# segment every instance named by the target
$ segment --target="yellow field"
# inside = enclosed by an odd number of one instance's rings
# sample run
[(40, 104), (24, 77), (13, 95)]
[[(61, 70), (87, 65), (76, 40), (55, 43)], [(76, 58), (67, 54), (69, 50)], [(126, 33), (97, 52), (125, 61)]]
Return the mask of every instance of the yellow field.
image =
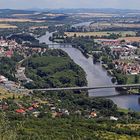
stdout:
[(140, 124), (118, 124), (114, 127), (116, 128), (120, 128), (118, 129), (123, 128), (129, 128), (131, 130), (135, 130), (136, 132), (139, 128), (140, 130)]
[(45, 22), (44, 21), (36, 20), (35, 21), (30, 19), (26, 19), (22, 18), (24, 19), (19, 18), (21, 19), (15, 18), (0, 18), (0, 22), (39, 22), (37, 23), (41, 22)]
[(120, 134), (115, 133), (106, 131), (107, 132), (103, 131), (99, 131), (101, 132), (97, 132), (96, 136), (100, 139), (104, 139), (103, 138), (106, 140), (139, 140), (140, 138), (139, 136), (135, 137), (136, 136), (131, 136), (123, 134), (122, 135)]
[(125, 40), (127, 42), (140, 42), (140, 37), (125, 37), (123, 38), (119, 38), (119, 40)]
[(136, 35), (136, 33), (131, 31), (124, 31), (118, 32), (120, 31), (116, 32), (112, 32), (114, 31), (110, 32), (65, 32), (65, 35), (69, 37), (73, 37), (74, 35), (79, 36), (99, 36), (97, 37), (105, 36), (109, 36), (111, 33), (120, 34), (124, 37), (128, 34), (134, 36)]
[(99, 32), (65, 32), (65, 34), (69, 37), (73, 37), (74, 35), (79, 36), (98, 36), (109, 35), (105, 32), (101, 32), (103, 33)]
[(13, 96), (16, 98), (21, 97), (24, 95), (22, 94), (18, 94), (10, 92), (2, 88), (0, 88), (0, 99), (13, 98)]
[(17, 26), (15, 26), (8, 24), (0, 24), (0, 28), (2, 29), (11, 28), (17, 28)]

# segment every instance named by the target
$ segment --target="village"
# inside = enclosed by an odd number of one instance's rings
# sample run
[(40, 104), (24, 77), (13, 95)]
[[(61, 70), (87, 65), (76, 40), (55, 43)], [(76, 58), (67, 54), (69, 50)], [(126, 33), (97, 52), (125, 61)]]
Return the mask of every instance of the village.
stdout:
[[(107, 48), (107, 46), (110, 50), (111, 51), (110, 54), (113, 58), (113, 63), (117, 71), (121, 71), (122, 74), (129, 75), (138, 75), (140, 72), (140, 60), (139, 56), (140, 52), (139, 47), (139, 43), (138, 38), (134, 37), (127, 37), (123, 39), (95, 39), (95, 42), (99, 44), (102, 48)], [(39, 53), (37, 54), (42, 54), (46, 52), (47, 51), (47, 47), (30, 47), (24, 42), (23, 42), (20, 44), (18, 43), (14, 40), (5, 39), (2, 37), (1, 36), (0, 43), (0, 58), (7, 57), (7, 58), (11, 58), (13, 57), (15, 52), (19, 52), (17, 53), (22, 56), (23, 60), (22, 58), (21, 61), (18, 62), (18, 67), (17, 65), (15, 77), (17, 78), (19, 82), (18, 83), (16, 82), (11, 81), (6, 77), (4, 75), (0, 75), (0, 82), (3, 87), (13, 91), (17, 93), (19, 88), (25, 89), (22, 87), (20, 83), (25, 82), (29, 83), (33, 81), (25, 76), (25, 67), (21, 66), (21, 64), (20, 63), (24, 61), (27, 57), (29, 57), (34, 54)]]
[(19, 89), (24, 89), (24, 87), (19, 83), (23, 82), (27, 82), (27, 83), (31, 81), (32, 81), (32, 80), (26, 77), (25, 72), (25, 67), (23, 67), (19, 64), (25, 60), (23, 59), (25, 59), (31, 55), (36, 54), (34, 53), (38, 53), (42, 54), (46, 52), (47, 50), (47, 48), (32, 47), (32, 48), (27, 46), (27, 45), (23, 44), (26, 42), (23, 42), (20, 44), (15, 41), (16, 40), (4, 39), (2, 36), (0, 39), (0, 58), (7, 58), (12, 59), (12, 56), (13, 58), (15, 54), (13, 53), (16, 53), (21, 56), (22, 60), (20, 60), (17, 64), (15, 77), (17, 78), (19, 82), (15, 82), (10, 80), (6, 77), (4, 75), (0, 75), (0, 86), (7, 89), (8, 90), (18, 93), (16, 92), (19, 92)]
[(62, 105), (64, 101), (59, 99), (54, 101), (53, 98), (47, 97), (40, 98), (30, 94), (31, 95), (24, 95), (21, 97), (20, 95), (16, 98), (14, 94), (12, 98), (0, 100), (0, 110), (7, 112), (11, 112), (13, 116), (15, 115), (21, 117), (29, 117), (41, 118), (45, 116), (53, 118), (60, 118), (72, 116), (77, 115), (75, 116), (83, 117), (87, 119), (95, 119), (102, 118), (114, 121), (118, 121), (119, 117), (113, 116), (109, 115), (111, 116), (106, 117), (101, 115), (101, 113), (98, 109), (92, 108), (94, 109), (89, 109), (83, 110), (82, 108), (76, 109), (72, 109), (65, 107), (66, 106), (60, 107), (62, 102)]
[[(13, 97), (9, 96), (9, 99), (1, 99), (0, 104), (0, 108), (4, 111), (8, 111), (13, 112), (13, 114), (24, 116), (30, 116), (39, 117), (43, 114), (49, 115), (53, 118), (66, 116), (73, 115), (77, 115), (84, 116), (84, 117), (88, 119), (102, 117), (99, 114), (98, 110), (94, 109), (90, 109), (85, 111), (84, 115), (83, 115), (83, 111), (78, 109), (74, 111), (72, 111), (63, 107), (58, 107), (57, 103), (58, 104), (64, 101), (58, 100), (54, 102), (51, 98), (35, 98), (30, 100), (30, 98), (33, 98), (31, 94), (32, 93), (27, 93), (27, 91), (22, 85), (23, 82), (29, 83), (33, 81), (25, 76), (25, 67), (21, 66), (21, 63), (31, 55), (38, 53), (38, 54), (42, 54), (46, 52), (48, 48), (34, 48), (36, 47), (31, 48), (22, 44), (18, 44), (15, 40), (10, 40), (1, 38), (0, 41), (0, 58), (7, 58), (12, 59), (12, 56), (13, 58), (15, 52), (18, 52), (23, 58), (18, 63), (15, 76), (18, 80), (18, 82), (15, 82), (10, 80), (6, 77), (2, 75), (0, 75), (0, 88), (4, 88), (6, 90), (10, 93), (13, 92), (12, 96)], [(115, 121), (119, 120), (118, 119), (117, 117), (111, 116), (108, 119)], [(25, 97), (26, 101), (22, 101)], [(11, 97), (12, 101), (9, 102), (9, 101)], [(7, 95), (9, 93), (4, 94)], [(20, 90), (22, 89), (23, 91)]]
[[(140, 60), (139, 55), (140, 51), (139, 47), (140, 45), (140, 41), (138, 41), (134, 38), (136, 37), (131, 37), (131, 40), (129, 40), (129, 37), (126, 37), (125, 40), (121, 39), (115, 39), (117, 40), (111, 39), (96, 39), (95, 41), (99, 43), (102, 47), (103, 48), (104, 48), (108, 47), (110, 50), (110, 55), (112, 56), (113, 60), (113, 64), (115, 65), (115, 69), (118, 70), (119, 70), (123, 73), (121, 74), (130, 75), (138, 75), (140, 72)], [(133, 38), (135, 39), (132, 39)]]

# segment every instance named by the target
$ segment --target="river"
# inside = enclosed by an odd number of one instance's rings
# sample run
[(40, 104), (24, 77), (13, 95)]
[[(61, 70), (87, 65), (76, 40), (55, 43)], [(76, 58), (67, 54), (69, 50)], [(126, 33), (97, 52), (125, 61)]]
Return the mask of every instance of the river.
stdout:
[[(74, 62), (83, 68), (86, 73), (87, 76), (88, 86), (97, 86), (108, 85), (112, 85), (111, 78), (107, 73), (102, 67), (102, 66), (98, 64), (99, 65), (94, 65), (93, 62), (92, 58), (85, 58), (83, 54), (77, 49), (72, 47), (68, 48), (60, 48), (63, 50), (69, 55)], [(134, 95), (119, 95), (119, 93), (114, 89), (100, 89), (96, 90), (89, 90), (89, 96), (92, 97), (105, 97), (111, 99), (118, 107), (126, 109), (130, 109), (136, 111), (140, 111), (140, 105), (139, 100), (140, 96)], [(43, 36), (39, 38), (40, 42), (44, 42), (47, 44), (53, 44), (51, 43), (53, 42), (49, 41), (49, 37), (53, 34), (47, 32), (46, 35)], [(61, 47), (59, 45), (55, 47), (57, 48)]]

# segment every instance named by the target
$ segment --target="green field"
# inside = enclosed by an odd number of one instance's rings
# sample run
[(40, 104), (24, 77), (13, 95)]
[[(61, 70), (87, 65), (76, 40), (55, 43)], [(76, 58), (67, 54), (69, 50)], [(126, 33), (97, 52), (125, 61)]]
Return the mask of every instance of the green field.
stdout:
[[(135, 84), (135, 75), (127, 75), (127, 84)], [(140, 82), (140, 75), (137, 75), (139, 78), (138, 82)]]
[(78, 36), (98, 36), (99, 37), (104, 36), (108, 36), (113, 33), (115, 34), (119, 34), (123, 37), (127, 37), (125, 36), (128, 35), (135, 36), (136, 34), (136, 32), (132, 31), (110, 31), (106, 32), (65, 32), (65, 34), (69, 37), (71, 37), (75, 35)]

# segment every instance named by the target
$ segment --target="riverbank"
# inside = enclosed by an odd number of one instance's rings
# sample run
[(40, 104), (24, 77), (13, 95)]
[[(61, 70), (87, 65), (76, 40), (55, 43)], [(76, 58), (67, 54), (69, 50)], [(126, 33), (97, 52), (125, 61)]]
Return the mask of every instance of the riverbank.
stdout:
[[(135, 89), (129, 88), (130, 89), (125, 88), (121, 88), (117, 91), (120, 91), (121, 94), (121, 91), (126, 91), (125, 92), (126, 95), (140, 95), (140, 91), (139, 88)], [(111, 81), (113, 82), (114, 80), (115, 84), (117, 81), (118, 83), (117, 78), (113, 72), (113, 70), (112, 69), (108, 69), (108, 65), (106, 64), (102, 64), (102, 67), (106, 70), (110, 77), (111, 76), (112, 77)], [(126, 84), (131, 84), (132, 81), (132, 76), (134, 75), (130, 76), (129, 75), (128, 78), (129, 82)], [(131, 79), (129, 78), (130, 77), (131, 77)], [(130, 83), (130, 81), (131, 81), (131, 82)], [(123, 93), (124, 93), (124, 92), (123, 92)]]
[[(111, 76), (108, 75), (105, 69), (103, 69), (101, 65), (93, 65), (93, 59), (89, 57), (88, 59), (84, 57), (82, 53), (77, 49), (72, 47), (68, 48), (60, 48), (59, 44), (58, 46), (55, 46), (55, 48), (61, 49), (65, 51), (71, 58), (71, 59), (83, 69), (84, 69), (85, 72), (87, 77), (88, 85), (89, 86), (98, 86), (105, 85), (110, 85), (112, 84), (111, 80)], [(121, 95), (114, 89), (102, 89), (98, 90), (90, 90), (88, 91), (89, 95), (89, 97), (98, 97), (113, 96), (108, 99), (110, 99), (116, 104), (117, 104), (118, 107), (128, 109), (130, 108), (135, 111), (140, 111), (140, 105), (138, 101), (140, 96), (138, 95)], [(53, 44), (51, 43), (53, 42), (49, 41), (49, 37), (53, 34), (52, 33), (46, 32), (46, 35), (39, 38), (40, 42), (44, 42), (47, 44)]]
[(25, 86), (30, 89), (41, 88), (48, 88), (67, 87), (82, 87), (87, 85), (86, 76), (86, 75), (83, 69), (76, 64), (74, 62), (65, 52), (59, 49), (60, 50), (57, 50), (51, 49), (44, 53), (42, 53), (42, 56), (37, 55), (37, 54), (33, 56), (28, 59), (28, 63), (26, 60), (24, 63), (24, 65), (26, 68), (25, 72), (27, 76), (28, 77), (33, 80), (29, 85), (28, 82)]

